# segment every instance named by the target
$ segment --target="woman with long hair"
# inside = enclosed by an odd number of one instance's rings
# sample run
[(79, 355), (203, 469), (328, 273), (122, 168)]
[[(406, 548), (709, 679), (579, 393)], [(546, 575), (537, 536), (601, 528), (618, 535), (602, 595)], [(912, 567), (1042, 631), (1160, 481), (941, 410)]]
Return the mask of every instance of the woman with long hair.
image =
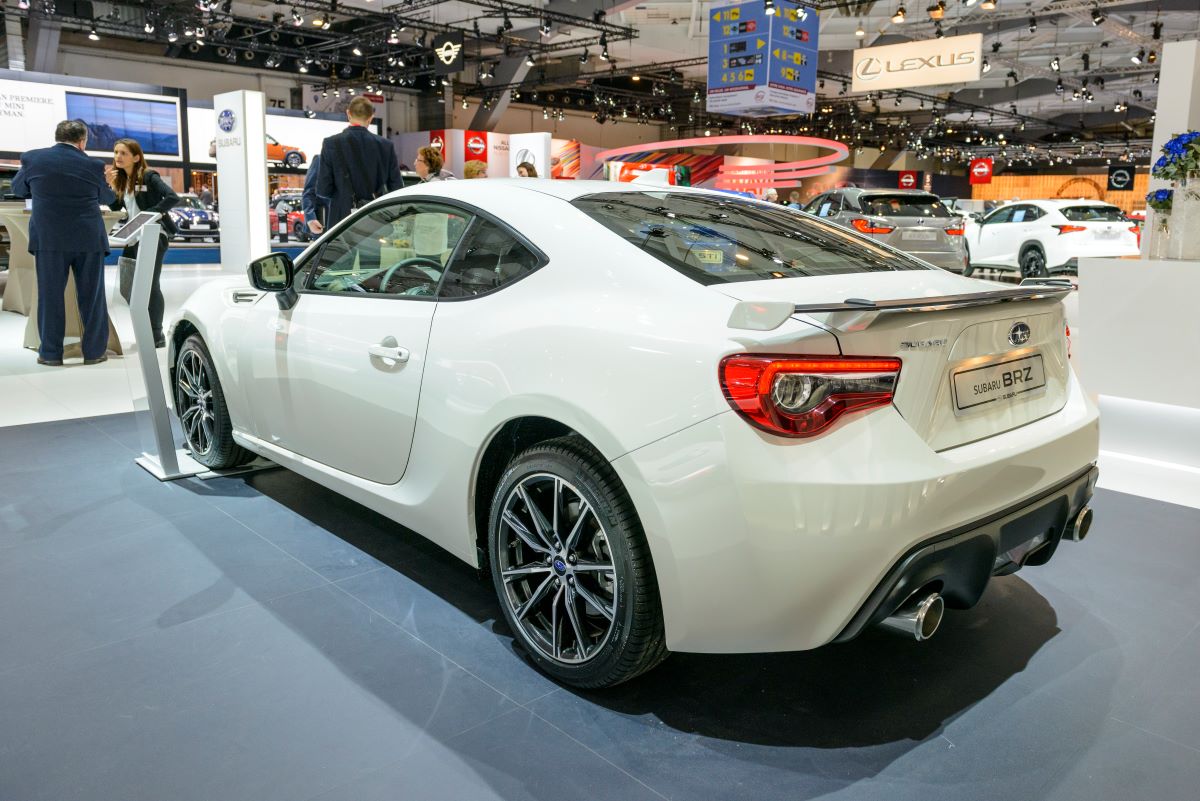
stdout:
[(518, 164), (516, 169), (518, 177), (529, 178), (537, 178), (538, 174), (535, 165), (530, 162), (526, 161)]
[[(167, 212), (179, 202), (179, 197), (157, 172), (147, 167), (143, 151), (138, 142), (130, 137), (115, 141), (113, 165), (106, 168), (106, 176), (117, 198), (110, 206), (114, 211), (124, 209), (128, 219), (143, 211), (160, 213), (162, 229), (158, 243), (149, 306), (150, 317), (156, 348), (164, 347), (163, 317), (165, 304), (160, 285), (163, 260), (171, 236), (175, 235), (177, 229)], [(134, 243), (125, 247), (123, 257), (136, 259), (139, 243)]]

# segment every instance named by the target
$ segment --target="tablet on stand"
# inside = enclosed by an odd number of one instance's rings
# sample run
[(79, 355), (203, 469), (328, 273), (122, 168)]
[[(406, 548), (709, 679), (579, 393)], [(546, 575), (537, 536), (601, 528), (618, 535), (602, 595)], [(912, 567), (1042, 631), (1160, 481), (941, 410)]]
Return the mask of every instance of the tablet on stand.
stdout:
[(161, 220), (161, 214), (156, 212), (139, 212), (118, 229), (109, 235), (109, 244), (113, 247), (124, 247), (138, 241), (145, 225)]

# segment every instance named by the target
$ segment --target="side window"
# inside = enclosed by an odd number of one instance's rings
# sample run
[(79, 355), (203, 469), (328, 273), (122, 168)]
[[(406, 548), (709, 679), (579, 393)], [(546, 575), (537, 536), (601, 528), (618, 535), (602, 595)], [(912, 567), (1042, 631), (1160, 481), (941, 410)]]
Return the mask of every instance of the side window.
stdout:
[(984, 220), (984, 224), (1006, 223), (1012, 221), (1012, 216), (1013, 212), (1016, 207), (1012, 206), (1006, 206), (994, 212)]
[(1026, 206), (1024, 219), (1023, 221), (1028, 222), (1036, 220), (1044, 216), (1044, 212), (1036, 206)]
[(494, 222), (479, 218), (469, 232), (446, 273), (439, 295), (444, 298), (470, 297), (488, 292), (503, 286), (537, 269), (541, 263), (539, 257), (507, 230)]
[(413, 202), (396, 204), (374, 209), (361, 215), (325, 245), (311, 271), (306, 289), (321, 292), (419, 297), (433, 297), (446, 265), (471, 219), (469, 214), (459, 209), (434, 203)]
[(816, 209), (812, 213), (819, 217), (826, 218), (835, 215), (840, 211), (841, 203), (841, 199), (839, 195), (831, 193), (823, 196), (816, 201)]
[(818, 195), (806, 204), (802, 209), (805, 213), (816, 215), (819, 207), (825, 198), (825, 195)]

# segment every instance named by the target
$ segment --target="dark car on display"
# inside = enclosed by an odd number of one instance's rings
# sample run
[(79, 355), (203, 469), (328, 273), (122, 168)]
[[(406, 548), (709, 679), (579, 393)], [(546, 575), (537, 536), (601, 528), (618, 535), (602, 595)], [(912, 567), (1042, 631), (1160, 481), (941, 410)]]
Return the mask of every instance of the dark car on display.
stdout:
[(194, 239), (211, 239), (215, 241), (219, 239), (219, 216), (216, 211), (208, 209), (196, 194), (186, 193), (179, 196), (179, 202), (169, 213), (178, 230), (177, 237), (187, 240)]
[(967, 267), (966, 252), (963, 240), (964, 226), (963, 218), (955, 214), (934, 194), (917, 190), (839, 188), (817, 196), (804, 207), (805, 212), (851, 229), (941, 268), (961, 273)]

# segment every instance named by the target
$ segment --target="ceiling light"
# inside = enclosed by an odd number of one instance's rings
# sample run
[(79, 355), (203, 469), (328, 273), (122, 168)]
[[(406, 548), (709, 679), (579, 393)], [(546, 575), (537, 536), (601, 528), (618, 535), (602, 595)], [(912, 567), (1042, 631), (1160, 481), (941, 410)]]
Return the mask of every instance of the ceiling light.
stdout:
[(586, 64), (589, 59), (589, 54), (587, 49), (585, 48), (579, 57), (579, 62), (582, 64)]
[(903, 5), (898, 7), (896, 13), (892, 17), (892, 22), (896, 24), (903, 24), (906, 19), (906, 11)]
[(984, 10), (991, 11), (995, 9), (997, 5), (997, 0), (983, 0), (980, 4), (980, 8)]
[(503, 21), (501, 27), (502, 31), (506, 32), (512, 30), (513, 25), (506, 9), (503, 13)]
[(600, 52), (600, 58), (604, 61), (609, 61), (610, 57), (609, 52), (606, 47)]
[(550, 36), (552, 31), (550, 23), (548, 19), (543, 18), (539, 30), (541, 36), (546, 37)]
[(390, 45), (398, 45), (400, 42), (400, 31), (393, 27), (389, 32), (386, 42)]
[(28, 0), (18, 0), (17, 7), (21, 10), (28, 10), (30, 5)]
[(307, 66), (302, 60), (298, 59), (297, 62), (297, 68), (300, 73), (305, 74), (309, 71)]
[(1037, 21), (1036, 16), (1031, 15), (1029, 19), (1028, 27), (1029, 33), (1035, 33), (1037, 29)]
[(352, 49), (352, 53), (356, 56), (360, 57), (364, 54), (360, 47), (356, 44)]
[(861, 22), (860, 21), (855, 31), (855, 37), (861, 38), (865, 37), (865, 31)]
[(312, 25), (315, 27), (322, 28), (326, 27), (327, 23), (326, 16), (322, 13), (318, 13), (313, 17), (312, 21)]
[(1156, 41), (1161, 40), (1163, 24), (1161, 21), (1156, 21), (1151, 24), (1152, 30), (1152, 39)]
[(641, 79), (640, 75), (635, 73), (631, 76), (631, 80), (635, 82), (639, 82)]
[(88, 38), (93, 41), (99, 41), (100, 37), (95, 26), (92, 26), (88, 35)]
[(1135, 54), (1130, 57), (1131, 62), (1136, 65), (1140, 65), (1146, 57), (1146, 52), (1144, 48), (1140, 48)]
[(178, 39), (178, 34), (173, 30), (168, 32), (167, 37), (168, 41), (172, 43), (176, 42)]
[(528, 67), (533, 67), (537, 64), (533, 53), (529, 53), (525, 60), (525, 65)]
[(469, 106), (468, 100), (466, 96), (464, 96), (461, 105), (462, 109), (466, 110), (470, 107)]
[(298, 27), (304, 25), (304, 16), (298, 9), (293, 7), (291, 12), (293, 25)]
[(1158, 58), (1155, 50), (1150, 50), (1147, 55), (1146, 62), (1148, 64), (1155, 64)]
[(316, 111), (309, 109), (305, 109), (304, 113), (305, 117), (311, 119), (316, 116)]
[(984, 57), (981, 64), (981, 71), (985, 74), (989, 72), (992, 68), (988, 59)]
[(1056, 55), (1049, 61), (1049, 66), (1052, 70), (1056, 72), (1060, 71), (1060, 58)]
[(935, 20), (940, 20), (944, 18), (946, 6), (943, 0), (938, 0), (938, 2), (932, 5), (927, 8), (927, 13), (930, 19)]
[(148, 34), (152, 34), (156, 28), (152, 20), (147, 20), (144, 26), (144, 32)]
[(1091, 18), (1093, 26), (1099, 26), (1106, 20), (1106, 16), (1100, 10), (1098, 5), (1091, 10)]
[(776, 8), (774, 0), (764, 0), (764, 13), (769, 16), (772, 16), (776, 14)]

